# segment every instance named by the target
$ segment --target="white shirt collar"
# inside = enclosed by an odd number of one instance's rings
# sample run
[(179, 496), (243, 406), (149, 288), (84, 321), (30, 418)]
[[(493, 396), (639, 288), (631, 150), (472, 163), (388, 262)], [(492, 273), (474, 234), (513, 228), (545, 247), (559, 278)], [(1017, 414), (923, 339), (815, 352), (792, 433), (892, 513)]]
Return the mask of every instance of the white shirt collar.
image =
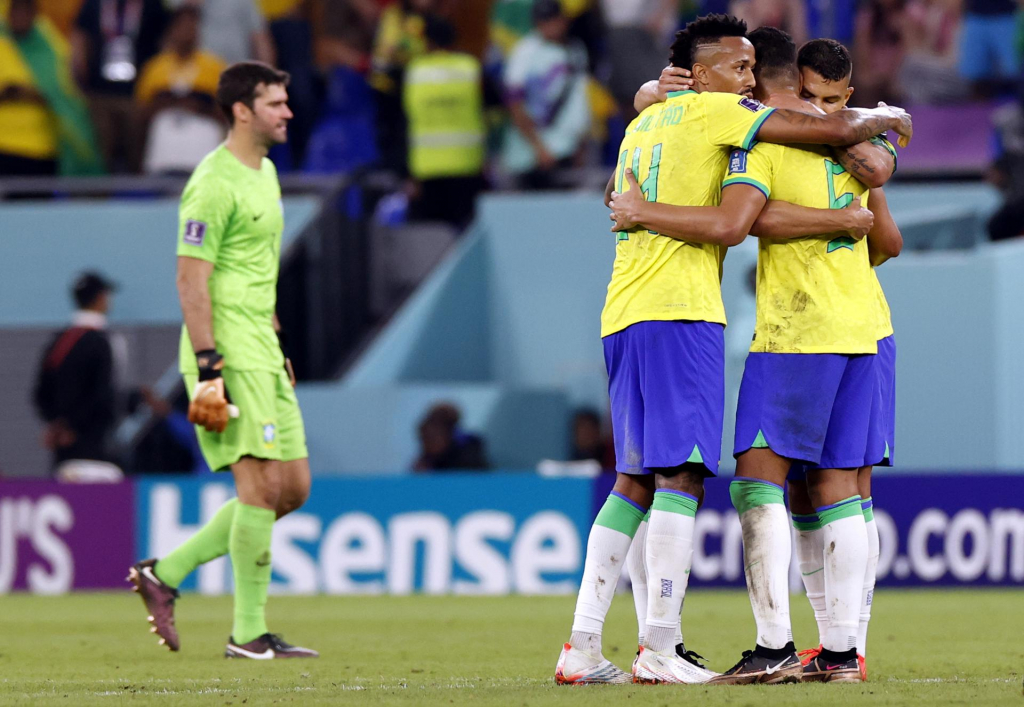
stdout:
[(103, 330), (107, 328), (107, 317), (103, 314), (98, 312), (86, 310), (78, 310), (73, 314), (72, 321), (72, 325), (86, 328)]

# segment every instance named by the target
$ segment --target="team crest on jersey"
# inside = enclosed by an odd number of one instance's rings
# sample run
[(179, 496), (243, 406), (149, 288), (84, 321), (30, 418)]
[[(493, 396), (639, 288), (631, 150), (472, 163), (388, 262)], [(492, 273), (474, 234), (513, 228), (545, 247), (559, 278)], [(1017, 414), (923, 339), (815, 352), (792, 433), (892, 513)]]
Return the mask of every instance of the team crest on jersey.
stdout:
[(739, 105), (753, 112), (757, 112), (765, 108), (764, 104), (752, 98), (743, 97), (739, 102)]
[(744, 173), (747, 171), (747, 151), (740, 149), (738, 149), (733, 151), (730, 157), (729, 170), (729, 174)]
[(272, 423), (268, 422), (263, 424), (263, 439), (264, 445), (268, 448), (273, 447), (276, 439), (276, 426)]
[(852, 237), (846, 236), (842, 236), (829, 241), (827, 248), (827, 253), (831, 253), (837, 250), (845, 248), (853, 251), (856, 242)]

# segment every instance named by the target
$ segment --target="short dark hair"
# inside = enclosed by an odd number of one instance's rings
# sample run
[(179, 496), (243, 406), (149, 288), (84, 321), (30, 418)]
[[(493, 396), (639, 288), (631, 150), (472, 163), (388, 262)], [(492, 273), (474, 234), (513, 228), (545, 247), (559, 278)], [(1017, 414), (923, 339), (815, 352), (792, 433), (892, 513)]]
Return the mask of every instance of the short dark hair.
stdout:
[(703, 46), (714, 44), (718, 42), (724, 37), (742, 37), (746, 35), (747, 27), (745, 21), (729, 15), (721, 14), (710, 14), (696, 19), (687, 24), (685, 28), (677, 32), (675, 41), (672, 45), (671, 50), (670, 61), (673, 66), (692, 69), (696, 52)]
[(765, 26), (756, 29), (747, 35), (754, 47), (756, 60), (754, 70), (756, 81), (789, 78), (796, 78), (798, 71), (796, 62), (797, 50), (795, 43), (789, 34), (778, 28)]
[(244, 61), (229, 66), (220, 76), (216, 93), (216, 101), (230, 124), (234, 125), (233, 105), (237, 102), (241, 102), (252, 110), (257, 93), (257, 88), (262, 84), (267, 86), (274, 85), (288, 86), (290, 75), (286, 72), (280, 71), (265, 63), (254, 61)]
[(809, 41), (802, 46), (797, 57), (797, 63), (800, 68), (809, 68), (829, 81), (837, 81), (850, 77), (853, 66), (849, 51), (844, 45), (834, 39), (822, 38)]

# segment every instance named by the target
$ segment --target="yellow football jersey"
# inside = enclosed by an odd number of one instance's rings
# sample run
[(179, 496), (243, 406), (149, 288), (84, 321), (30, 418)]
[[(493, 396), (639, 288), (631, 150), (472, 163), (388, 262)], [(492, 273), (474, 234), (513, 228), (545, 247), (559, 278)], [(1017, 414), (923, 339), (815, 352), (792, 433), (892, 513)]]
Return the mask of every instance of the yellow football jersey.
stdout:
[[(631, 167), (646, 200), (682, 206), (714, 206), (720, 203), (722, 180), (726, 172), (730, 149), (737, 146), (746, 149), (751, 146), (761, 125), (773, 110), (752, 99), (733, 94), (688, 91), (671, 93), (666, 101), (647, 108), (630, 125), (621, 144), (616, 175), (616, 191), (629, 190), (623, 171)], [(687, 320), (726, 323), (720, 285), (722, 252), (720, 246), (680, 241), (638, 227), (618, 234), (615, 259), (602, 317), (602, 338), (642, 321), (661, 320)]]
[(873, 270), (874, 280), (876, 291), (877, 313), (878, 317), (877, 324), (878, 328), (876, 336), (880, 340), (892, 335), (894, 332), (891, 319), (891, 312), (883, 290), (877, 277)]
[[(750, 351), (781, 353), (834, 353), (849, 354), (876, 353), (879, 336), (879, 286), (869, 259), (867, 239), (858, 240), (837, 233), (834, 237), (810, 237), (786, 240), (759, 239), (755, 335)], [(723, 185), (746, 184), (757, 187), (773, 199), (814, 208), (844, 208), (859, 196), (866, 203), (868, 189), (847, 172), (833, 157), (829, 147), (799, 148), (760, 143), (748, 151), (735, 151), (730, 158), (729, 173)]]

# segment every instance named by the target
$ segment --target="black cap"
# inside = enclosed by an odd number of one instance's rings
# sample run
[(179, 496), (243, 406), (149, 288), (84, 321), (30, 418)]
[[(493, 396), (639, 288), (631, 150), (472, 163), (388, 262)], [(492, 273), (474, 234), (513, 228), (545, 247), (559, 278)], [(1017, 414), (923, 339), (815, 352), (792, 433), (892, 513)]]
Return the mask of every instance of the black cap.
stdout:
[(533, 8), (533, 21), (537, 23), (563, 16), (563, 9), (560, 0), (535, 0)]
[(78, 307), (83, 308), (92, 304), (98, 295), (104, 292), (116, 291), (116, 284), (94, 271), (86, 271), (79, 275), (72, 287), (72, 295)]

